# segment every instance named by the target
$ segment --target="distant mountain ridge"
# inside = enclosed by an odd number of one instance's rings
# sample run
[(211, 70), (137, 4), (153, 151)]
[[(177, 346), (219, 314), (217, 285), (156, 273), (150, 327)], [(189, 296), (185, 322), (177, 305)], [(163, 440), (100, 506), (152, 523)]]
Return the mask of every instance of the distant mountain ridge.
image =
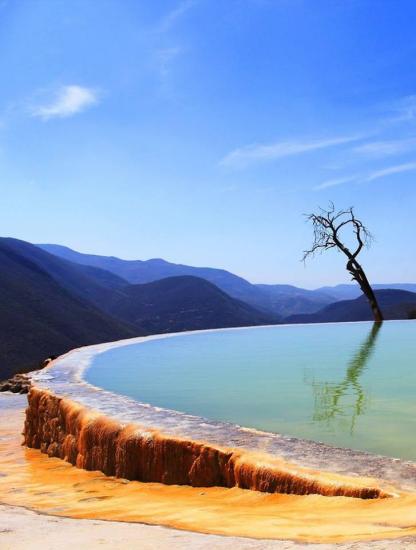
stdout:
[[(251, 305), (255, 308), (283, 319), (291, 315), (298, 314), (314, 313), (326, 306), (337, 301), (357, 298), (362, 294), (357, 284), (341, 284), (332, 287), (328, 286), (312, 290), (303, 289), (292, 285), (282, 284), (253, 284), (243, 278), (225, 270), (207, 267), (197, 267), (180, 264), (174, 264), (162, 259), (138, 260), (125, 260), (112, 256), (104, 256), (81, 253), (64, 246), (53, 244), (38, 244), (39, 247), (57, 256), (85, 266), (92, 266), (106, 270), (120, 277), (133, 284), (151, 282), (174, 276), (190, 275), (202, 278), (214, 284), (232, 297)], [(381, 289), (390, 288), (403, 290), (416, 291), (416, 284), (395, 284), (389, 285), (380, 284), (374, 285), (375, 289)]]
[[(285, 321), (289, 323), (310, 323), (333, 322), (360, 321), (365, 321), (374, 319), (366, 297), (362, 295), (352, 300), (343, 300), (329, 305), (315, 313), (309, 314), (301, 314), (289, 316)], [(376, 290), (375, 293), (381, 309), (386, 320), (403, 319), (416, 318), (416, 293), (397, 289), (385, 289), (383, 290)]]
[(292, 285), (278, 284), (274, 285), (270, 284), (259, 284), (254, 285), (261, 290), (266, 298), (262, 302), (265, 308), (280, 315), (283, 318), (291, 314), (300, 313), (312, 313), (317, 311), (326, 305), (335, 302), (336, 298), (326, 293), (315, 290), (309, 290), (296, 287)]
[(75, 347), (152, 333), (277, 323), (277, 318), (229, 296), (214, 285), (201, 278), (188, 276), (172, 277), (142, 285), (131, 285), (119, 276), (94, 266), (82, 265), (63, 259), (27, 242), (9, 238), (0, 238), (0, 379), (20, 371), (33, 369), (48, 356), (61, 354)]
[(261, 290), (244, 279), (225, 270), (206, 267), (196, 267), (171, 263), (161, 259), (139, 260), (124, 260), (119, 258), (79, 253), (67, 247), (53, 244), (40, 244), (39, 247), (55, 255), (79, 264), (93, 266), (109, 271), (123, 278), (131, 284), (148, 283), (170, 277), (188, 275), (202, 278), (214, 284), (231, 296), (244, 301), (254, 306), (265, 309), (267, 305), (267, 298)]
[[(319, 288), (317, 290), (334, 298), (338, 301), (343, 300), (348, 300), (357, 298), (363, 294), (357, 284), (340, 284), (335, 286), (327, 286)], [(416, 283), (393, 283), (379, 284), (375, 284), (371, 284), (374, 290), (390, 289), (416, 292)]]
[(336, 300), (327, 293), (318, 291), (301, 289), (291, 285), (256, 285), (226, 270), (207, 267), (197, 267), (171, 263), (161, 259), (141, 260), (125, 260), (118, 258), (80, 253), (64, 246), (53, 244), (41, 244), (36, 245), (50, 253), (79, 264), (92, 266), (107, 270), (123, 278), (130, 283), (146, 283), (174, 276), (190, 275), (202, 278), (214, 284), (232, 297), (245, 302), (260, 310), (282, 318), (290, 314), (300, 312), (313, 312)]
[(276, 324), (277, 320), (272, 315), (256, 310), (250, 305), (231, 297), (207, 280), (192, 276), (170, 277), (144, 284), (128, 285), (124, 290), (124, 295), (114, 294), (113, 299), (109, 306), (112, 314), (117, 317), (144, 329), (146, 333), (152, 333), (255, 325)]

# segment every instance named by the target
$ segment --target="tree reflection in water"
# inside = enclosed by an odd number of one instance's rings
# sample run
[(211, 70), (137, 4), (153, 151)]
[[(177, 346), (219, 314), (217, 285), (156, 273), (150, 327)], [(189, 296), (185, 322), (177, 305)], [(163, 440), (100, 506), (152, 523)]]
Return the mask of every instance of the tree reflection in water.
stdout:
[[(361, 415), (365, 412), (368, 401), (368, 396), (360, 381), (360, 377), (366, 368), (367, 362), (373, 352), (379, 331), (381, 327), (381, 323), (374, 323), (366, 339), (352, 358), (348, 364), (346, 375), (340, 383), (320, 382), (313, 379), (310, 383), (313, 389), (314, 397), (314, 412), (312, 420), (325, 423), (329, 425), (338, 420), (342, 420), (351, 415), (349, 426), (349, 431), (351, 435), (353, 434), (357, 417)], [(347, 401), (344, 399), (347, 396), (352, 397), (353, 402)]]

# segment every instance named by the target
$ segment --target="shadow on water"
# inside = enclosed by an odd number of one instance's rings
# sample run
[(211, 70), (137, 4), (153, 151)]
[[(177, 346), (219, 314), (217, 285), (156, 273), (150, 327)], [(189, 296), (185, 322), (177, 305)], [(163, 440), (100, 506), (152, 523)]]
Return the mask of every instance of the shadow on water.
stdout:
[(349, 362), (344, 379), (340, 383), (324, 382), (313, 380), (309, 382), (312, 387), (314, 395), (314, 411), (312, 420), (330, 425), (339, 420), (349, 419), (348, 423), (350, 435), (353, 435), (357, 418), (365, 412), (368, 402), (368, 394), (360, 382), (360, 377), (366, 369), (368, 361), (374, 350), (377, 338), (381, 327), (381, 323), (374, 323), (370, 331), (365, 340)]

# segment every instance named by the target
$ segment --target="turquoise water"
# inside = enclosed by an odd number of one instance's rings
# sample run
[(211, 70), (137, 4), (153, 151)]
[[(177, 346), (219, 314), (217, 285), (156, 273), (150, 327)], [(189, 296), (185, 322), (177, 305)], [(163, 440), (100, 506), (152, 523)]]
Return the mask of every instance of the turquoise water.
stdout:
[(90, 383), (153, 405), (250, 427), (416, 461), (416, 321), (385, 322), (379, 329), (370, 323), (359, 323), (281, 326), (182, 335), (113, 349), (96, 356), (85, 377)]

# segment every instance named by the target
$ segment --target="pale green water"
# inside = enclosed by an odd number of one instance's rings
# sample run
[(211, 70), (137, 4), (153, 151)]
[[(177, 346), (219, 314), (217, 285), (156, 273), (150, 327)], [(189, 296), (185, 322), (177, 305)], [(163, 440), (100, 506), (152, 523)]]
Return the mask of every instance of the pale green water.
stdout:
[(416, 461), (416, 321), (385, 322), (378, 331), (371, 323), (284, 326), (182, 335), (111, 350), (97, 356), (85, 377), (90, 383), (153, 405), (255, 428)]

